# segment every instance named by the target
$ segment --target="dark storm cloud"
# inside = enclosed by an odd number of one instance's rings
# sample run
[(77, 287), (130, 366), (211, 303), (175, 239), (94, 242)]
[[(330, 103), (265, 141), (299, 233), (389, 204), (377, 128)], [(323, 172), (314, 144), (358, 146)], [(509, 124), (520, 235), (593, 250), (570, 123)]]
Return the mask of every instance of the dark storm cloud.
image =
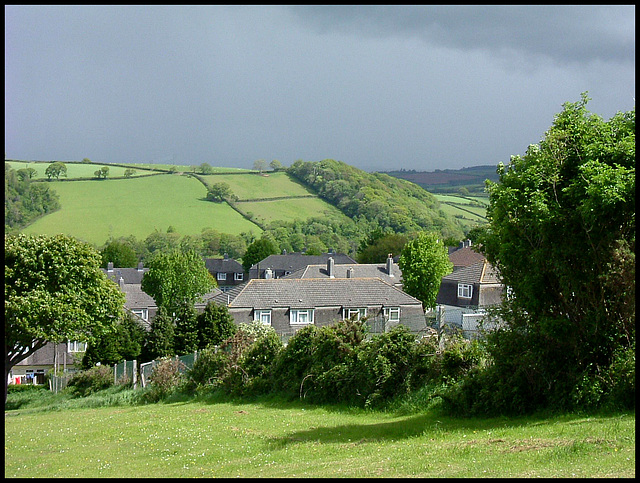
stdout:
[(585, 90), (593, 100), (588, 109), (606, 118), (635, 105), (635, 6), (572, 6), (558, 7), (400, 6), (99, 6), (5, 6), (5, 152), (8, 159), (77, 160), (87, 157), (96, 162), (156, 162), (251, 167), (256, 159), (277, 159), (287, 166), (299, 158), (309, 162), (331, 157), (366, 170), (455, 168), (503, 162), (540, 140), (565, 102), (576, 102)]
[(635, 8), (631, 6), (431, 6), (295, 6), (290, 8), (298, 18), (321, 32), (333, 31), (374, 36), (416, 36), (434, 45), (464, 50), (486, 49), (496, 54), (513, 51), (523, 54), (540, 55), (564, 62), (590, 62), (595, 60), (608, 61), (635, 62)]

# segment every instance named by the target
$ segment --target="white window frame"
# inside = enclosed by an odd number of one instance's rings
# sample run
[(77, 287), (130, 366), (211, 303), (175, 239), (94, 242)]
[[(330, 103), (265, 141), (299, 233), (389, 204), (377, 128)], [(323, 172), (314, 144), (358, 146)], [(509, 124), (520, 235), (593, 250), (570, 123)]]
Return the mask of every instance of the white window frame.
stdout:
[(130, 310), (132, 313), (140, 318), (145, 321), (148, 322), (148, 309), (144, 308), (140, 309), (132, 309)]
[(473, 285), (471, 284), (467, 284), (459, 283), (458, 286), (458, 298), (460, 298), (471, 299), (473, 294)]
[(259, 321), (261, 322), (265, 325), (271, 326), (271, 310), (269, 309), (255, 309), (254, 312), (254, 321)]
[(290, 309), (290, 325), (307, 325), (314, 324), (314, 309)]
[(347, 320), (351, 318), (354, 314), (358, 316), (358, 320), (362, 318), (367, 316), (367, 308), (343, 308), (343, 319)]
[(234, 273), (234, 280), (237, 281), (243, 281), (244, 279), (244, 273), (241, 273), (238, 272)]
[(216, 277), (216, 279), (222, 281), (226, 281), (227, 277), (227, 276), (226, 272), (217, 272)]
[(392, 322), (399, 322), (400, 320), (400, 307), (384, 307), (383, 310), (383, 314), (385, 318), (387, 321)]
[(87, 347), (87, 343), (85, 342), (74, 341), (68, 340), (67, 343), (67, 352), (72, 353), (82, 352), (86, 352)]

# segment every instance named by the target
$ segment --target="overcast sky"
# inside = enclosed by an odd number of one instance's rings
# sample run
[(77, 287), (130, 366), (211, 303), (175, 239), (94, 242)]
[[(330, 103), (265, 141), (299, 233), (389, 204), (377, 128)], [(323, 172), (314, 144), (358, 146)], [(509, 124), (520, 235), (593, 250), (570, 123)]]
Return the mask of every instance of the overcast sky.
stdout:
[(97, 163), (146, 162), (252, 168), (256, 159), (277, 160), (287, 167), (296, 160), (315, 161), (332, 158), (368, 171), (403, 169), (430, 170), (508, 163), (511, 155), (524, 154), (529, 144), (538, 143), (565, 102), (577, 102), (582, 92), (589, 91), (588, 110), (607, 119), (635, 107), (635, 5), (620, 6), (5, 6), (5, 157), (13, 160), (80, 160), (86, 157)]

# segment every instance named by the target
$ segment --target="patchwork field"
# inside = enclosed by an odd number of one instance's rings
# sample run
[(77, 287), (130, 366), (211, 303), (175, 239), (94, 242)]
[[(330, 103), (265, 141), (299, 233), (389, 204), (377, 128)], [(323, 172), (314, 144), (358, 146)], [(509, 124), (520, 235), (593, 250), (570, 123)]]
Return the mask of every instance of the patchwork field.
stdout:
[(61, 209), (38, 220), (21, 231), (28, 234), (49, 234), (64, 233), (101, 246), (110, 237), (133, 235), (142, 240), (156, 230), (165, 232), (170, 225), (181, 235), (201, 233), (204, 228), (211, 228), (228, 234), (238, 234), (251, 231), (257, 235), (263, 231), (259, 227), (245, 218), (225, 203), (213, 203), (205, 200), (206, 188), (194, 177), (164, 174), (156, 176), (114, 180), (52, 181), (50, 185), (60, 196)]

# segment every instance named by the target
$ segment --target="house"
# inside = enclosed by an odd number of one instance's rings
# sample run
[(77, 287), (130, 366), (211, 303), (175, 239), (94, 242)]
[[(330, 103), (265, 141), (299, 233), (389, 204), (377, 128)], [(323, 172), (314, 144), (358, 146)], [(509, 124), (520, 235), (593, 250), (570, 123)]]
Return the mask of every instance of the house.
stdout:
[(484, 256), (473, 249), (470, 239), (459, 243), (459, 246), (455, 248), (449, 248), (448, 256), (453, 265), (453, 271), (469, 266), (481, 261), (486, 260)]
[(43, 347), (16, 364), (11, 369), (9, 373), (8, 380), (10, 384), (45, 384), (45, 374), (52, 369), (59, 373), (71, 373), (80, 369), (82, 358), (86, 349), (86, 343), (67, 341), (59, 344), (48, 343)]
[(334, 258), (330, 256), (325, 264), (317, 264), (309, 265), (303, 268), (283, 277), (285, 278), (379, 278), (402, 291), (402, 274), (398, 264), (394, 261), (393, 257), (390, 253), (385, 263), (381, 264), (357, 264), (359, 263), (336, 264)]
[(125, 295), (125, 309), (137, 316), (144, 324), (148, 328), (151, 321), (157, 312), (157, 306), (154, 299), (141, 289), (141, 284), (144, 274), (148, 272), (150, 268), (144, 268), (142, 262), (138, 264), (137, 268), (114, 268), (113, 263), (109, 261), (107, 270), (102, 269), (109, 279), (117, 283), (120, 289)]
[[(481, 260), (466, 266), (462, 266), (442, 278), (440, 287), (436, 300), (437, 307), (436, 318), (441, 328), (446, 325), (461, 329), (466, 336), (476, 336), (481, 321), (484, 321), (484, 328), (488, 329), (496, 325), (497, 321), (489, 321), (486, 316), (486, 308), (492, 306), (500, 304), (505, 296), (505, 288), (499, 278), (497, 271), (483, 256)], [(472, 258), (467, 254), (463, 254), (466, 259)]]
[(237, 285), (242, 284), (245, 280), (245, 276), (243, 266), (237, 261), (228, 257), (228, 254), (225, 253), (223, 258), (204, 258), (205, 264), (207, 269), (217, 281), (219, 289), (225, 292)]
[(335, 264), (356, 264), (357, 262), (347, 255), (335, 253), (332, 251), (321, 255), (308, 255), (301, 253), (284, 253), (280, 255), (270, 255), (251, 267), (249, 273), (249, 279), (280, 278), (310, 265), (321, 264), (326, 264), (329, 258), (333, 258)]
[(382, 332), (395, 325), (402, 324), (417, 332), (426, 329), (426, 322), (421, 302), (377, 277), (369, 278), (322, 278), (299, 278), (251, 279), (246, 284), (226, 293), (228, 309), (236, 324), (258, 321), (273, 327), (280, 336), (290, 336), (301, 328), (309, 325), (324, 326), (353, 317), (367, 317), (372, 332)]

